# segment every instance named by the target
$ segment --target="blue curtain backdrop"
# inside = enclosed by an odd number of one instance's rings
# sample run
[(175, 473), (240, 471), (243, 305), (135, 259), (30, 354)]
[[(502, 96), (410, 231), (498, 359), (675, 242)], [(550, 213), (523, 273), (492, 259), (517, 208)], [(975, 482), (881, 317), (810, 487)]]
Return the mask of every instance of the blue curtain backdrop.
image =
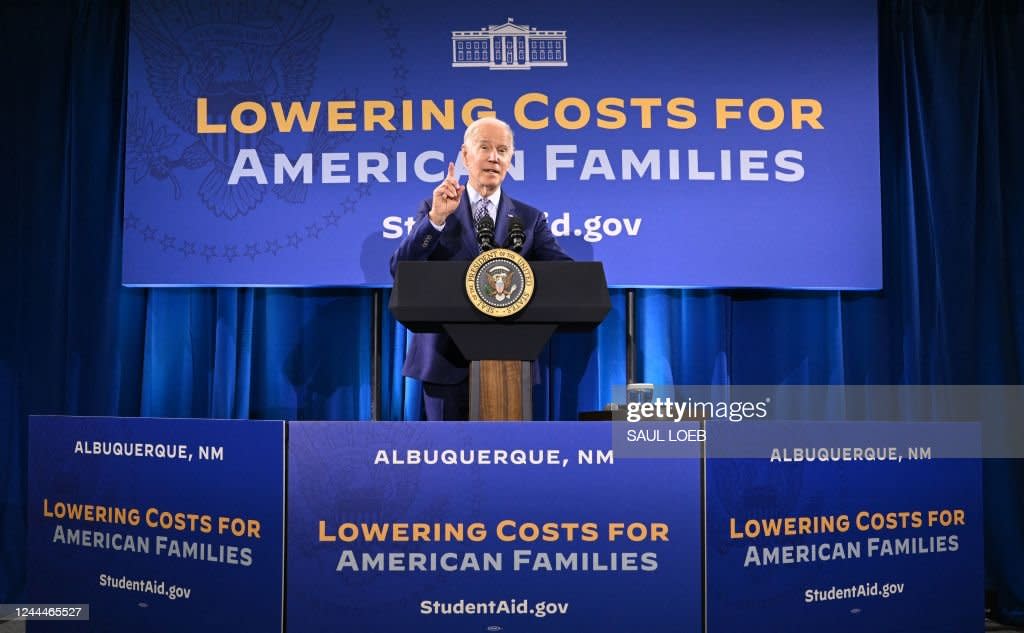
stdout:
[[(32, 413), (306, 419), (368, 419), (370, 411), (372, 293), (358, 289), (125, 289), (120, 286), (121, 205), (128, 9), (124, 2), (11, 2), (0, 8), (4, 91), (2, 173), (4, 192), (0, 287), (0, 486), (0, 603), (23, 599), (27, 415)], [(1024, 356), (1024, 79), (1024, 4), (976, 1), (883, 3), (879, 6), (881, 165), (885, 289), (880, 293), (638, 290), (638, 376), (647, 382), (685, 384), (1019, 384)], [(595, 334), (557, 336), (540, 361), (542, 384), (536, 389), (537, 413), (550, 419), (568, 419), (611, 400), (611, 386), (625, 382), (625, 292), (613, 291), (613, 313)], [(1021, 461), (990, 461), (985, 464), (986, 575), (1003, 619), (1024, 617), (1024, 529)], [(407, 337), (403, 327), (384, 316), (381, 419), (418, 419), (417, 386), (399, 375)]]

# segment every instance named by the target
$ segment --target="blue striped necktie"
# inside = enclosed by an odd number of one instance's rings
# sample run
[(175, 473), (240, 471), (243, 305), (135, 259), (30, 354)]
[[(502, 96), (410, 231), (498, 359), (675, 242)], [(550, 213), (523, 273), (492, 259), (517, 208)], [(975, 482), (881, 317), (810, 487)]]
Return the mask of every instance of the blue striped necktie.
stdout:
[(488, 214), (490, 203), (489, 199), (485, 198), (481, 198), (478, 202), (475, 209), (474, 214), (474, 224), (477, 224), (484, 215)]

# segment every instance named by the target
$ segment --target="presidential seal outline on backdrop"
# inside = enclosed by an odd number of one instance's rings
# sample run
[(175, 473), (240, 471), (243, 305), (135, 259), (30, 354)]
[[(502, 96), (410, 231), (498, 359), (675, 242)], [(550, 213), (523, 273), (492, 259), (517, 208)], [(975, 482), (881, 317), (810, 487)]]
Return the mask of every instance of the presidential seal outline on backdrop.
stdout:
[[(159, 181), (170, 180), (174, 200), (182, 200), (183, 187), (174, 170), (195, 170), (210, 164), (215, 165), (202, 184), (207, 185), (214, 171), (223, 175), (223, 153), (197, 139), (176, 160), (163, 154), (179, 146), (180, 135), (172, 128), (182, 128), (186, 143), (199, 135), (194, 134), (194, 103), (188, 103), (188, 118), (180, 118), (186, 112), (167, 99), (189, 96), (169, 86), (166, 75), (173, 70), (167, 60), (182, 61), (179, 38), (169, 37), (192, 21), (202, 22), (200, 31), (215, 31), (224, 20), (246, 24), (254, 20), (266, 30), (268, 20), (281, 29), (287, 27), (281, 11), (266, 12), (211, 6), (196, 0), (172, 0), (158, 5), (152, 0), (140, 3), (136, 18), (141, 24), (139, 32), (158, 36), (156, 49), (140, 42), (152, 104), (144, 104), (140, 94), (134, 92), (129, 95), (125, 177), (136, 183), (150, 177)], [(312, 218), (296, 219), (295, 229), (245, 242), (205, 241), (202, 235), (184, 236), (162, 228), (151, 210), (124, 210), (124, 230), (158, 246), (164, 252), (177, 251), (186, 259), (193, 257), (230, 264), (242, 258), (254, 263), (261, 256), (276, 256), (284, 250), (299, 250), (303, 241), (312, 244), (340, 225), (344, 215), (358, 212), (358, 207), (370, 195), (371, 183), (359, 183), (334, 209), (314, 210)], [(286, 12), (292, 18), (291, 56), (286, 60), (271, 59), (271, 66), (303, 64), (288, 87), (278, 81), (278, 93), (300, 81), (299, 87), (309, 89), (310, 76), (319, 60), (319, 47), (336, 16), (320, 12), (320, 0), (300, 0)], [(406, 51), (401, 44), (399, 30), (390, 7), (380, 6), (376, 0), (366, 2), (383, 34), (380, 42), (389, 51), (395, 83), (395, 98), (408, 98)], [(268, 187), (260, 184), (256, 193), (250, 188), (237, 195), (229, 195), (229, 188), (216, 186), (216, 195), (204, 197), (202, 187), (195, 193), (212, 214), (229, 221), (242, 219), (263, 202)], [(351, 140), (352, 133), (328, 134), (320, 123), (309, 140), (310, 150), (323, 153)], [(268, 188), (279, 200), (299, 205), (305, 201), (306, 185), (298, 181)], [(385, 132), (381, 152), (393, 158), (395, 147), (404, 133), (400, 131)], [(344, 89), (335, 99), (352, 100), (358, 97), (358, 90)], [(163, 68), (155, 85), (150, 62), (158, 69)], [(214, 109), (209, 115), (212, 122), (224, 122)], [(200, 12), (182, 10), (197, 3), (204, 7)], [(308, 90), (294, 93), (293, 98), (306, 98)], [(267, 138), (263, 149), (277, 144)], [(298, 62), (291, 59), (305, 46)], [(273, 9), (273, 0), (260, 0)], [(178, 18), (161, 15), (166, 10)]]

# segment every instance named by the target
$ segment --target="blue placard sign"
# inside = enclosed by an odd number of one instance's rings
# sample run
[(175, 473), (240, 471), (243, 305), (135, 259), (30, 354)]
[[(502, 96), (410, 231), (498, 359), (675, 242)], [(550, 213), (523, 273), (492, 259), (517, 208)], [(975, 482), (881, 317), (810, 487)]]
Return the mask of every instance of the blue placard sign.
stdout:
[[(907, 631), (981, 633), (983, 625), (983, 556), (980, 458), (948, 458), (944, 454), (980, 456), (979, 427), (975, 424), (884, 423), (838, 422), (793, 422), (713, 423), (708, 425), (707, 505), (708, 633), (728, 633), (747, 629), (756, 621), (758, 630), (897, 633)], [(753, 448), (760, 447), (763, 458), (751, 457)]]
[[(29, 600), (34, 603), (89, 604), (89, 621), (74, 622), (75, 631), (123, 631), (172, 632), (202, 630), (279, 632), (282, 626), (284, 425), (282, 421), (247, 421), (65, 417), (33, 416), (30, 420), (29, 450), (28, 535)], [(33, 630), (70, 631), (64, 622), (34, 622)]]
[(701, 584), (699, 502), (699, 444), (688, 457), (674, 460), (616, 460), (611, 450), (610, 425), (570, 423), (487, 423), (438, 424), (294, 422), (289, 424), (289, 477), (287, 627), (297, 631), (345, 631), (466, 632), (495, 631), (696, 632), (701, 630)]

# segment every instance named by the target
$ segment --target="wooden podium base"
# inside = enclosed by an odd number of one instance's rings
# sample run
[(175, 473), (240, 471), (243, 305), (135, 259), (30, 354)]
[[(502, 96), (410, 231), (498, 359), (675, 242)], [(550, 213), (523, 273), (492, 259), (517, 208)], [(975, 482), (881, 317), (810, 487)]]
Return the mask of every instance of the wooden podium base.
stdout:
[(470, 362), (470, 420), (491, 421), (532, 420), (532, 377), (530, 363), (526, 361), (485, 360)]

